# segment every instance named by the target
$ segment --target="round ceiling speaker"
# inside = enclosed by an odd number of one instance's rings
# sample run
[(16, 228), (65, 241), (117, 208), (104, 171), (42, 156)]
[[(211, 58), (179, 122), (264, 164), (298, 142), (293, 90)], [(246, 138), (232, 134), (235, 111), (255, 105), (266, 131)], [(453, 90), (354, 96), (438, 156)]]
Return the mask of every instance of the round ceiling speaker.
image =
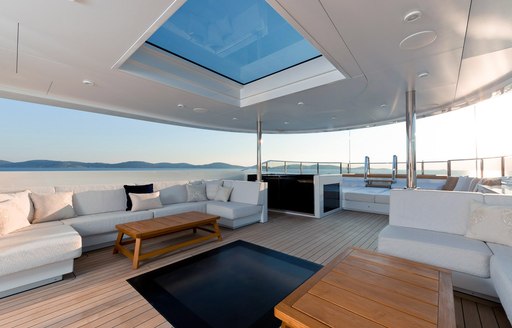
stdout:
[(406, 50), (415, 50), (429, 45), (435, 41), (438, 35), (433, 31), (421, 31), (408, 36), (401, 41), (399, 45), (401, 49)]

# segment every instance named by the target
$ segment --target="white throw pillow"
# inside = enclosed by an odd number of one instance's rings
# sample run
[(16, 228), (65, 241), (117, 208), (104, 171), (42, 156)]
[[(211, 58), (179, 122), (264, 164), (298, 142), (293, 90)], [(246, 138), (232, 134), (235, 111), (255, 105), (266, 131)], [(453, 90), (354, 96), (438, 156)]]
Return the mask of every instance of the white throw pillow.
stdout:
[(34, 205), (34, 216), (33, 223), (38, 223), (58, 220), (70, 218), (75, 216), (75, 212), (73, 207), (72, 200), (73, 192), (57, 192), (50, 194), (38, 194), (32, 193), (30, 196)]
[[(0, 236), (5, 235), (17, 230), (31, 225), (27, 218), (27, 212), (26, 205), (24, 199), (19, 197), (17, 197), (1, 202), (0, 203)], [(27, 195), (28, 198), (28, 192)]]
[(0, 194), (0, 202), (3, 202), (9, 200), (15, 199), (19, 199), (20, 203), (20, 205), (23, 211), (23, 215), (29, 222), (30, 223), (32, 221), (33, 217), (33, 209), (29, 194), (30, 194), (30, 190), (27, 190), (18, 192), (10, 193), (6, 193)]
[(187, 193), (187, 201), (190, 202), (205, 201), (207, 200), (205, 184), (201, 183), (202, 184), (188, 184), (186, 185)]
[(215, 197), (215, 200), (220, 201), (226, 202), (229, 200), (233, 187), (228, 187), (220, 186)]
[(471, 203), (470, 214), (470, 219), (467, 232), (465, 236), (469, 238), (512, 246), (512, 207), (488, 205), (474, 201)]
[(160, 208), (163, 206), (160, 199), (160, 192), (158, 191), (156, 192), (143, 194), (133, 193), (129, 193), (129, 196), (132, 202), (132, 206), (131, 211), (138, 211), (152, 209), (156, 208)]
[(223, 182), (220, 180), (214, 180), (210, 181), (206, 181), (206, 193), (208, 200), (212, 200), (215, 199), (219, 187), (221, 187)]

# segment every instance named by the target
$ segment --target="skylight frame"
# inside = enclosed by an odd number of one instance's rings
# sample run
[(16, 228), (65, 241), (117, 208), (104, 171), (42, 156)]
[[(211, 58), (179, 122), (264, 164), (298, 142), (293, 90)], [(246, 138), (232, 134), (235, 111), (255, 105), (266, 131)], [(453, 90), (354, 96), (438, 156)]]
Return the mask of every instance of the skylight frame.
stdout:
[[(295, 60), (288, 64), (284, 65), (276, 64), (282, 67), (268, 73), (258, 74), (253, 78), (244, 79), (240, 71), (238, 75), (227, 68), (223, 71), (216, 65), (220, 65), (222, 56), (215, 54), (204, 60), (203, 56), (211, 54), (206, 50), (212, 50), (206, 37), (203, 46), (204, 51), (198, 54), (193, 53), (194, 59), (188, 58), (183, 47), (172, 49), (173, 43), (165, 44), (165, 41), (158, 43), (150, 39), (154, 37), (157, 38), (163, 33), (169, 34), (170, 40), (177, 40), (176, 44), (185, 42), (189, 42), (192, 47), (188, 49), (189, 55), (194, 52), (194, 47), (201, 47), (201, 43), (190, 41), (186, 38), (182, 37), (187, 30), (188, 26), (181, 28), (172, 21), (176, 16), (179, 23), (180, 11), (186, 8), (192, 12), (192, 10), (204, 10), (204, 3), (196, 0), (188, 0), (153, 33), (145, 42), (145, 43), (154, 47), (168, 54), (186, 61), (236, 83), (242, 86), (244, 86), (303, 64), (323, 56), (321, 53), (289, 23), (264, 0), (253, 0), (253, 6), (260, 8), (264, 8), (265, 13), (272, 18), (261, 15), (255, 18), (254, 26), (260, 26), (265, 23), (265, 33), (262, 37), (257, 36), (258, 47), (269, 47), (264, 49), (264, 54), (255, 58), (255, 60), (237, 63), (241, 72), (244, 67), (247, 67), (260, 60), (286, 50), (293, 46), (302, 46), (305, 52), (303, 57), (307, 59), (298, 61)], [(276, 48), (276, 43), (271, 40), (264, 43), (266, 37), (275, 37), (276, 35), (282, 39), (278, 33), (273, 35), (267, 31), (273, 32), (277, 30), (284, 35), (289, 35), (290, 43), (280, 47)], [(247, 47), (254, 46), (255, 42), (251, 42), (233, 52), (234, 53), (241, 49), (252, 56), (255, 52), (248, 52)], [(234, 45), (228, 42), (221, 45), (227, 48), (236, 47), (236, 39)], [(193, 5), (198, 2), (197, 8), (188, 8), (187, 5)], [(181, 18), (186, 17), (192, 21), (187, 15), (182, 14)], [(166, 23), (173, 27), (165, 29)], [(254, 36), (259, 30), (253, 32), (250, 36)], [(207, 19), (214, 19), (217, 17), (211, 16)], [(275, 22), (276, 27), (268, 22)], [(234, 61), (240, 59), (234, 56)], [(236, 17), (230, 19), (236, 21)], [(271, 52), (267, 53), (268, 48)], [(181, 35), (175, 31), (181, 32)], [(231, 52), (228, 56), (232, 56)]]

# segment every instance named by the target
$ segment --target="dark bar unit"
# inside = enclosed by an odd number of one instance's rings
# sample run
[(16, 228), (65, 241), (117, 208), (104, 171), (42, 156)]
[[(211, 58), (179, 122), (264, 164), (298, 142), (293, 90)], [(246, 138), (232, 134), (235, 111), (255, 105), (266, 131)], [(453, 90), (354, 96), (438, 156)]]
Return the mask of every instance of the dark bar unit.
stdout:
[[(315, 175), (311, 174), (264, 174), (261, 179), (268, 184), (268, 205), (269, 209), (297, 212), (315, 215)], [(323, 193), (323, 208), (321, 206), (322, 214), (340, 208), (340, 183), (331, 183), (321, 186)], [(250, 181), (256, 181), (256, 174), (251, 174), (246, 178)]]

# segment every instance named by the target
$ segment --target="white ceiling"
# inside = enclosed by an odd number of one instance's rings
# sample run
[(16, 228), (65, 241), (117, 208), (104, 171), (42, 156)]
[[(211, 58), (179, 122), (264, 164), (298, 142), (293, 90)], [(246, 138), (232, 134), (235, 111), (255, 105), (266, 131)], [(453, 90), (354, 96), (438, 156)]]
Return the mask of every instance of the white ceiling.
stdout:
[[(231, 131), (255, 132), (257, 115), (261, 115), (264, 133), (283, 133), (329, 131), (401, 121), (405, 116), (405, 91), (415, 88), (418, 117), (429, 115), (481, 99), (512, 81), (512, 0), (432, 0), (428, 1), (396, 0), (307, 0), (267, 0), (271, 5), (315, 46), (346, 79), (334, 78), (316, 84), (302, 81), (301, 87), (289, 86), (286, 92), (279, 92), (275, 87), (268, 98), (255, 87), (251, 89), (253, 101), (235, 102), (184, 90), (176, 85), (153, 80), (120, 69), (139, 48), (151, 33), (181, 5), (184, 0), (111, 0), (107, 1), (97, 0), (3, 0), (0, 7), (0, 96), (77, 109), (180, 125)], [(434, 31), (437, 37), (433, 44), (414, 50), (403, 50), (398, 46), (405, 37), (421, 31)], [(405, 23), (402, 18), (411, 10), (420, 10), (423, 16), (417, 22)], [(210, 81), (218, 88), (224, 88), (225, 81), (215, 77)], [(428, 71), (430, 76), (420, 79), (416, 78), (417, 73)], [(94, 80), (94, 86), (83, 85), (82, 80)], [(259, 86), (270, 85), (272, 81), (259, 80)], [(206, 108), (206, 112), (196, 112), (193, 108)]]

